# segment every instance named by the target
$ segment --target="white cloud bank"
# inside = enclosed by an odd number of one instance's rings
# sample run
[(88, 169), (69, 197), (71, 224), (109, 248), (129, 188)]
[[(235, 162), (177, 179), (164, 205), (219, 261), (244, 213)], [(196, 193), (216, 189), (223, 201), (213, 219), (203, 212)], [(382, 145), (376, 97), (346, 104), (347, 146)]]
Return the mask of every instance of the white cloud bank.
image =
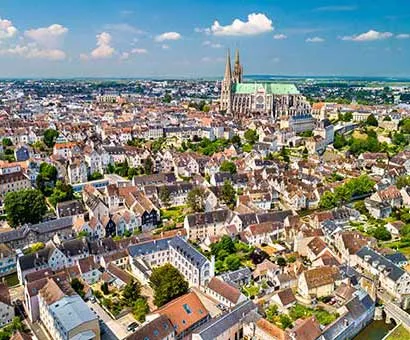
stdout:
[(208, 33), (218, 36), (246, 36), (257, 35), (273, 31), (272, 21), (266, 15), (262, 13), (252, 13), (247, 16), (247, 21), (243, 21), (239, 19), (234, 19), (230, 25), (222, 26), (219, 21), (215, 21), (211, 27), (211, 28), (204, 30)]
[(340, 39), (347, 41), (363, 42), (372, 41), (382, 40), (390, 38), (394, 35), (390, 32), (381, 32), (374, 30), (368, 30), (370, 31), (361, 34), (350, 36), (344, 36)]
[(155, 39), (156, 42), (173, 41), (178, 40), (182, 38), (181, 34), (177, 32), (166, 32), (156, 36)]

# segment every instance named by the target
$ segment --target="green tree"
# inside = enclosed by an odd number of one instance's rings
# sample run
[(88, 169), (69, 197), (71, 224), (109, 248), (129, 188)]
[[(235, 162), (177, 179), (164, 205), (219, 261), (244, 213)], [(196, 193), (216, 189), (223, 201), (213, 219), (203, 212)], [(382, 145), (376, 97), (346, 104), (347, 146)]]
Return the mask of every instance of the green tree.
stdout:
[(374, 115), (372, 114), (371, 114), (367, 117), (366, 121), (366, 125), (373, 126), (377, 127), (378, 126), (378, 122)]
[(211, 253), (214, 255), (219, 255), (221, 251), (225, 251), (227, 255), (235, 253), (236, 250), (235, 245), (230, 236), (224, 235), (219, 242), (213, 243), (211, 245)]
[(205, 207), (204, 198), (205, 200), (204, 192), (202, 188), (198, 187), (194, 187), (188, 194), (187, 199), (187, 204), (191, 211), (196, 213), (204, 211)]
[(81, 296), (83, 299), (84, 295), (84, 284), (77, 278), (73, 278), (71, 282), (71, 286), (77, 294)]
[(132, 312), (135, 319), (141, 323), (145, 321), (146, 316), (149, 312), (149, 306), (147, 302), (147, 299), (143, 297), (138, 297), (135, 301), (133, 305)]
[(88, 176), (88, 180), (90, 181), (102, 179), (104, 178), (103, 174), (99, 173), (101, 172), (96, 171), (94, 172)]
[(256, 130), (250, 129), (249, 129), (244, 133), (244, 137), (247, 142), (252, 145), (256, 143), (258, 141), (259, 137), (257, 134)]
[(135, 301), (140, 297), (141, 293), (141, 286), (139, 282), (133, 279), (130, 283), (125, 286), (122, 292), (122, 296), (128, 306), (132, 306)]
[(382, 241), (386, 241), (391, 240), (392, 237), (389, 231), (383, 226), (379, 226), (374, 230), (373, 235), (376, 239)]
[(42, 163), (41, 163), (38, 176), (36, 178), (36, 183), (37, 187), (41, 192), (47, 196), (49, 196), (51, 193), (57, 179), (58, 172), (56, 167), (50, 164), (44, 162)]
[(337, 199), (335, 194), (329, 191), (325, 191), (321, 197), (319, 202), (319, 206), (320, 208), (329, 209), (336, 207), (339, 203), (339, 202)]
[(224, 161), (223, 161), (220, 167), (220, 171), (223, 172), (230, 172), (232, 174), (236, 174), (237, 170), (235, 163), (226, 160)]
[(52, 148), (54, 145), (59, 135), (58, 131), (57, 131), (53, 129), (48, 129), (44, 131), (43, 138), (44, 143), (50, 148)]
[(340, 149), (347, 145), (347, 143), (346, 139), (343, 134), (336, 133), (334, 137), (334, 142), (333, 144), (334, 148), (339, 150)]
[(241, 146), (241, 140), (239, 136), (238, 135), (234, 135), (231, 139), (230, 142), (234, 145)]
[(267, 320), (270, 322), (274, 323), (275, 322), (275, 318), (278, 314), (278, 306), (274, 304), (271, 304), (265, 311)]
[(68, 201), (74, 199), (74, 194), (72, 186), (61, 181), (57, 181), (56, 185), (53, 191), (53, 192), (49, 198), (49, 202), (55, 207), (59, 202), (63, 202)]
[(165, 207), (169, 207), (170, 205), (170, 201), (171, 197), (170, 196), (170, 192), (167, 186), (166, 187), (165, 185), (161, 187), (159, 191), (159, 198), (162, 203)]
[(6, 137), (7, 138), (3, 138), (2, 141), (3, 148), (4, 147), (9, 147), (13, 145), (11, 139)]
[(403, 189), (401, 188), (406, 187), (410, 185), (410, 176), (406, 176), (402, 175), (404, 176), (399, 176), (396, 180), (395, 186), (396, 185), (398, 189)]
[(167, 94), (166, 92), (162, 100), (164, 103), (170, 103), (172, 101), (172, 97), (170, 93), (167, 92)]
[(277, 258), (276, 261), (277, 264), (282, 267), (286, 266), (287, 262), (285, 258), (280, 256), (280, 257)]
[(288, 315), (284, 314), (280, 314), (279, 316), (280, 326), (281, 329), (286, 329), (292, 326), (292, 321)]
[(287, 163), (289, 163), (290, 159), (289, 154), (289, 150), (285, 147), (287, 146), (283, 146), (280, 152), (280, 155), (283, 161)]
[(149, 283), (154, 292), (154, 304), (158, 307), (160, 307), (172, 300), (178, 297), (187, 293), (189, 285), (180, 272), (174, 267), (169, 263), (162, 266), (154, 268), (150, 277), (150, 281)]
[(144, 173), (148, 175), (150, 175), (152, 173), (153, 167), (153, 162), (151, 158), (149, 157), (145, 160), (144, 165)]
[(11, 192), (7, 193), (4, 202), (5, 212), (7, 216), (7, 220), (12, 227), (16, 227), (28, 223), (36, 224), (42, 220), (42, 218), (47, 211), (47, 206), (43, 194), (39, 190), (29, 189), (26, 189), (15, 192)]
[(227, 269), (231, 271), (232, 271), (236, 270), (240, 268), (241, 262), (240, 258), (235, 254), (230, 254), (225, 258), (224, 263)]
[(104, 295), (108, 295), (109, 293), (109, 288), (107, 282), (104, 282), (101, 286), (101, 291), (102, 291)]
[(226, 204), (232, 209), (233, 209), (236, 203), (236, 193), (234, 188), (232, 184), (229, 180), (225, 180), (223, 185), (221, 189), (221, 197), (222, 201)]

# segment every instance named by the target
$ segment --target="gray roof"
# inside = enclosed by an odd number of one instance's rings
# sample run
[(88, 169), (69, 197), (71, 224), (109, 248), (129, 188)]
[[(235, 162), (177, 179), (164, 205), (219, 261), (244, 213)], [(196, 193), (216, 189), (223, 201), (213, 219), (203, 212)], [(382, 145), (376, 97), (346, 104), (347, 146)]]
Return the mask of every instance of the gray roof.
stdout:
[(397, 265), (398, 265), (401, 263), (405, 263), (407, 262), (407, 258), (400, 252), (396, 252), (391, 254), (386, 254), (385, 257), (392, 262)]
[(271, 222), (282, 222), (286, 219), (285, 218), (293, 214), (291, 210), (286, 210), (288, 211), (278, 211), (266, 213), (259, 214), (257, 215), (258, 223)]
[(222, 210), (217, 210), (209, 212), (191, 214), (187, 216), (188, 221), (189, 225), (190, 228), (198, 226), (202, 226), (204, 225), (218, 223), (222, 223), (228, 220), (228, 219), (231, 215), (231, 211), (229, 209), (226, 209)]
[(227, 272), (223, 273), (217, 277), (221, 278), (224, 281), (236, 285), (241, 281), (246, 279), (247, 277), (250, 281), (251, 275), (251, 270), (247, 267), (243, 268), (241, 268), (235, 271)]
[(48, 261), (55, 248), (56, 247), (50, 246), (48, 246), (40, 250), (35, 253), (22, 256), (18, 258), (18, 260), (20, 267), (22, 271), (33, 268), (40, 267), (47, 265), (48, 265)]
[(200, 335), (201, 339), (208, 340), (216, 338), (232, 327), (238, 323), (248, 314), (253, 311), (257, 309), (256, 305), (252, 301), (248, 300), (238, 306), (230, 312), (226, 314), (224, 314), (217, 318), (212, 319), (203, 325), (193, 333)]
[(173, 239), (172, 237), (170, 238), (166, 238), (155, 240), (150, 241), (138, 244), (132, 245), (128, 247), (128, 251), (131, 257), (141, 256), (144, 255), (154, 253), (158, 251), (163, 251), (169, 249), (169, 241)]
[(359, 250), (356, 254), (359, 257), (364, 261), (366, 256), (370, 256), (369, 263), (371, 266), (377, 260), (377, 266), (383, 265), (388, 272), (388, 276), (391, 280), (396, 281), (406, 272), (401, 268), (385, 257), (366, 246)]
[(92, 312), (83, 300), (78, 295), (66, 296), (54, 303), (49, 306), (52, 311), (54, 316), (60, 323), (64, 329), (68, 332), (84, 323), (97, 319), (96, 315)]
[(176, 235), (169, 243), (170, 247), (174, 248), (178, 253), (182, 254), (185, 259), (189, 262), (195, 266), (199, 268), (200, 267), (208, 261), (209, 260), (192, 246), (180, 237)]

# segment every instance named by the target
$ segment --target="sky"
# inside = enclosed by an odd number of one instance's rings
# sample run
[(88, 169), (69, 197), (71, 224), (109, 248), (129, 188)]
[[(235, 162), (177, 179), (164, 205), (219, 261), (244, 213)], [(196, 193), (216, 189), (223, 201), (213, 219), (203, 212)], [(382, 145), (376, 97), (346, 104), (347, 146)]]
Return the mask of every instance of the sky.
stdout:
[(381, 76), (410, 77), (410, 0), (292, 0), (82, 0), (0, 0), (0, 77), (180, 77), (214, 77), (223, 75), (227, 50), (239, 49), (245, 74), (300, 75)]

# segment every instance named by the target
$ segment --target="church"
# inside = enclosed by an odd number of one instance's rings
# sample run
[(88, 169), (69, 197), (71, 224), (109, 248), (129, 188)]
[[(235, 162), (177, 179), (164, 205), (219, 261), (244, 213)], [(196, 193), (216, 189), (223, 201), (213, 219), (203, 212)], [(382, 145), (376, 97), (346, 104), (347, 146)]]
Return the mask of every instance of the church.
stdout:
[(222, 82), (220, 102), (220, 110), (239, 118), (250, 116), (271, 118), (273, 121), (283, 116), (303, 116), (311, 114), (311, 107), (309, 103), (303, 95), (299, 91), (294, 84), (263, 82), (243, 82), (243, 68), (240, 62), (238, 49), (236, 50), (233, 71), (231, 67), (231, 60), (229, 50), (227, 56), (224, 78)]

